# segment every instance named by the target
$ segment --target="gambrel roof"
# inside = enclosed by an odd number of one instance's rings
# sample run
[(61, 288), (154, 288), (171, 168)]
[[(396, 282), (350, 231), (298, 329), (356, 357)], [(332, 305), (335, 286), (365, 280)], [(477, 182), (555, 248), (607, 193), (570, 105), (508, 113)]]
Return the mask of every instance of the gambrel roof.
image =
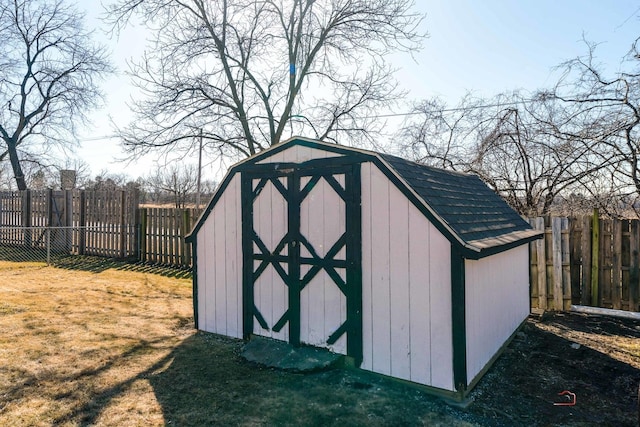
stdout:
[(458, 237), (468, 244), (481, 248), (486, 248), (510, 241), (540, 234), (532, 229), (528, 223), (499, 196), (484, 183), (478, 176), (440, 169), (417, 163), (386, 154), (379, 154), (433, 210), (445, 222), (452, 228)]
[[(268, 162), (269, 157), (297, 145), (323, 150), (350, 158), (354, 161), (373, 162), (445, 236), (453, 244), (459, 245), (461, 251), (466, 258), (477, 259), (521, 245), (541, 237), (541, 232), (532, 229), (529, 224), (500, 197), (475, 175), (444, 170), (428, 166), (386, 154), (302, 138), (292, 138), (259, 153), (232, 166), (220, 187), (198, 221), (189, 238), (192, 239), (204, 222), (228, 183), (235, 174), (253, 165)], [(289, 164), (281, 164), (282, 169), (296, 166)]]

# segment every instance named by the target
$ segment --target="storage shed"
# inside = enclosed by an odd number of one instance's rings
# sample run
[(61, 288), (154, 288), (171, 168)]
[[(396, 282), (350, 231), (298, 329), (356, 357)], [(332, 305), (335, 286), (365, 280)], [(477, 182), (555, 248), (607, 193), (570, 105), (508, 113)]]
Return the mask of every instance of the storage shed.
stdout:
[(247, 340), (256, 335), (300, 345), (318, 346), (347, 356), (362, 369), (425, 385), (452, 397), (464, 397), (529, 314), (529, 243), (540, 235), (476, 176), (437, 169), (385, 154), (294, 137), (232, 166), (189, 237), (194, 249), (194, 312), (197, 329)]

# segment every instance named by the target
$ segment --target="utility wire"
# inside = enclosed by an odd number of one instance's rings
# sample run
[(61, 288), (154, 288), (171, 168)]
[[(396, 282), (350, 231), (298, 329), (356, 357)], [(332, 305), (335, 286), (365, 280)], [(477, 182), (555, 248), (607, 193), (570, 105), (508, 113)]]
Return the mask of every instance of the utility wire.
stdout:
[(490, 104), (474, 105), (463, 107), (456, 107), (439, 109), (414, 111), (408, 112), (396, 113), (382, 114), (371, 116), (363, 116), (362, 118), (368, 119), (373, 118), (379, 118), (400, 117), (424, 114), (440, 112), (454, 112), (486, 108), (499, 107), (531, 103), (535, 101), (534, 99), (522, 99), (524, 100)]

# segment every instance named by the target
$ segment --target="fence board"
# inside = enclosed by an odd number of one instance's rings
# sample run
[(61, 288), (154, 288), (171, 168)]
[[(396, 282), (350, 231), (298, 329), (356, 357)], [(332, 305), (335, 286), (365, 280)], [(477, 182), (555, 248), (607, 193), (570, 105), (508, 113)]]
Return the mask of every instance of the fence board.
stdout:
[[(545, 251), (546, 245), (544, 239), (536, 240), (536, 247), (538, 266), (538, 281), (537, 285), (538, 293), (538, 307), (542, 309), (547, 309), (547, 284), (546, 277), (547, 279), (546, 255)], [(536, 218), (535, 224), (536, 224), (535, 228), (538, 230), (545, 231), (545, 225), (544, 218)]]
[(557, 310), (561, 310), (563, 306), (562, 265), (562, 236), (561, 234), (562, 218), (552, 218), (552, 254), (553, 288), (553, 308)]
[(592, 222), (590, 216), (582, 216), (582, 233), (581, 237), (582, 243), (582, 279), (581, 296), (580, 300), (582, 305), (589, 305), (591, 302), (591, 274), (592, 270), (591, 265), (592, 258), (591, 257), (591, 245), (592, 229), (591, 231)]
[(612, 236), (612, 261), (611, 282), (612, 292), (611, 294), (612, 308), (617, 309), (621, 309), (621, 301), (622, 283), (621, 279), (622, 267), (621, 259), (622, 251), (622, 221), (618, 219), (613, 219)]
[(638, 233), (639, 231), (639, 224), (637, 219), (631, 222), (630, 237), (630, 266), (628, 300), (628, 311), (638, 311), (638, 306), (639, 274), (639, 264), (638, 262), (640, 237)]

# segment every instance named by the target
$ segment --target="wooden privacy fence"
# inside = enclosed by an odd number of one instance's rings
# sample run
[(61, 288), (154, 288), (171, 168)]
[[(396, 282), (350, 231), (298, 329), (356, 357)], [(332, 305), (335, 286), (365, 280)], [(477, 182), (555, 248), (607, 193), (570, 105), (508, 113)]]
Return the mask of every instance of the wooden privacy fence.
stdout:
[(593, 216), (586, 216), (574, 218), (542, 217), (530, 219), (531, 225), (536, 229), (545, 231), (544, 238), (531, 243), (531, 307), (544, 310), (569, 310), (572, 304), (576, 304), (633, 311), (638, 311), (639, 298), (640, 293), (638, 256), (640, 249), (640, 220), (600, 219), (596, 211)]
[(73, 255), (90, 255), (117, 258), (127, 258), (146, 262), (184, 267), (191, 266), (191, 246), (185, 242), (185, 237), (190, 231), (197, 218), (199, 211), (191, 209), (153, 208), (140, 208), (138, 193), (134, 191), (93, 191), (77, 190), (55, 191), (50, 190), (36, 191), (27, 190), (20, 192), (0, 192), (0, 245), (41, 248), (45, 241), (37, 236), (44, 235), (45, 228), (55, 229), (51, 236), (59, 241), (52, 242), (52, 246), (58, 251)]
[(64, 191), (42, 190), (37, 191), (27, 190), (19, 192), (0, 192), (0, 244), (7, 245), (31, 247), (38, 246), (42, 239), (36, 239), (34, 235), (36, 228), (42, 233), (44, 227), (55, 228), (53, 246), (60, 251), (78, 255), (91, 255), (122, 258), (137, 256), (137, 230), (136, 223), (138, 200), (137, 192), (113, 191), (94, 191), (68, 190)]
[(140, 215), (141, 244), (140, 253), (140, 260), (144, 262), (180, 266), (191, 266), (192, 260), (191, 245), (185, 242), (185, 238), (198, 218), (199, 210), (192, 209), (140, 208)]

